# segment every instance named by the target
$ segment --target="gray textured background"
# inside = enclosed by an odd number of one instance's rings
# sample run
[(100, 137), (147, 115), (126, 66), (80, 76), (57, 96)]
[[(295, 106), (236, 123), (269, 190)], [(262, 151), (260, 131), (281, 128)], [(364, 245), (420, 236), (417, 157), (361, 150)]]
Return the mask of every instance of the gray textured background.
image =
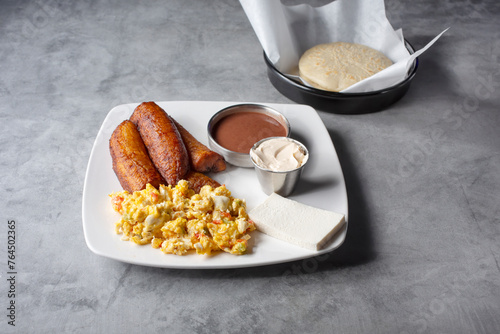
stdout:
[[(491, 333), (500, 332), (500, 226), (500, 112), (500, 6), (497, 0), (443, 1), (386, 1), (388, 19), (419, 49), (447, 26), (452, 27), (420, 60), (420, 67), (409, 93), (394, 106), (377, 114), (342, 116), (319, 111), (337, 149), (345, 175), (349, 200), (350, 226), (345, 244), (325, 259), (272, 266), (234, 270), (168, 270), (124, 264), (95, 255), (86, 247), (81, 222), (81, 199), (86, 165), (94, 139), (107, 112), (118, 104), (151, 100), (220, 100), (292, 103), (273, 88), (266, 76), (260, 45), (238, 1), (200, 1), (188, 0), (166, 1), (4, 1), (0, 1), (0, 141), (1, 147), (0, 262), (0, 332), (39, 333), (108, 333), (131, 332), (202, 333), (262, 332), (275, 333)], [(17, 220), (17, 327), (7, 325), (7, 219)], [(310, 1), (321, 5), (329, 1)]]

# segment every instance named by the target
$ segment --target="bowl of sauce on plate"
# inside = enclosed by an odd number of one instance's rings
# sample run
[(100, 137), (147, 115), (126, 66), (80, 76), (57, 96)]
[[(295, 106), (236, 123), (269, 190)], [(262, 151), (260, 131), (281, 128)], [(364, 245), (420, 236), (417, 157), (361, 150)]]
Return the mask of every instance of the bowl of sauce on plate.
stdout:
[(255, 143), (265, 138), (272, 137), (288, 137), (290, 134), (290, 126), (288, 121), (284, 115), (272, 108), (263, 105), (255, 104), (238, 104), (223, 109), (216, 113), (209, 121), (208, 128), (209, 145), (211, 149), (224, 156), (227, 162), (236, 166), (243, 167), (253, 167), (250, 157), (250, 151)]

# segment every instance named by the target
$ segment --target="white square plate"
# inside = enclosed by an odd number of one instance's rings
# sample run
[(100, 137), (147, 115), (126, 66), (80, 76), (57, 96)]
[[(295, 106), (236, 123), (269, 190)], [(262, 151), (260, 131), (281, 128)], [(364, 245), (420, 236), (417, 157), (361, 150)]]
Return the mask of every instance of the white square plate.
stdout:
[[(289, 120), (291, 127), (291, 137), (304, 143), (309, 149), (310, 157), (295, 192), (289, 198), (311, 206), (344, 214), (346, 218), (346, 224), (321, 251), (307, 250), (278, 240), (256, 231), (252, 232), (247, 254), (239, 256), (221, 252), (211, 256), (198, 255), (194, 253), (183, 256), (165, 254), (158, 249), (153, 249), (150, 245), (140, 246), (128, 241), (122, 241), (121, 236), (115, 233), (115, 224), (121, 217), (112, 209), (109, 194), (122, 189), (118, 180), (112, 169), (112, 162), (109, 151), (109, 139), (116, 126), (131, 115), (137, 104), (124, 104), (113, 108), (106, 117), (98, 133), (89, 159), (83, 191), (83, 202), (82, 206), (83, 228), (87, 246), (96, 254), (124, 262), (141, 265), (170, 268), (203, 269), (250, 267), (280, 263), (308, 258), (329, 252), (339, 247), (344, 241), (347, 231), (348, 202), (344, 178), (335, 149), (327, 130), (316, 111), (309, 106), (293, 104), (264, 104), (284, 114)], [(201, 142), (208, 146), (207, 129), (208, 122), (212, 115), (221, 109), (239, 102), (181, 101), (155, 102), (189, 131)], [(229, 165), (224, 172), (209, 175), (228, 188), (234, 197), (246, 199), (248, 212), (268, 197), (262, 191), (253, 169), (237, 167)]]

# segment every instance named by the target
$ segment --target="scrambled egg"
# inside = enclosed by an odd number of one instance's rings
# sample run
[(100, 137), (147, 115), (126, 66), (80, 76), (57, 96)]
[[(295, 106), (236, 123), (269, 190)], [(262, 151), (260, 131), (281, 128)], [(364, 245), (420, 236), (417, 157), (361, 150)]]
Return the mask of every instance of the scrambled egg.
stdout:
[(164, 253), (182, 255), (193, 249), (199, 254), (210, 254), (215, 251), (222, 250), (229, 253), (240, 255), (245, 253), (247, 249), (247, 241), (250, 237), (249, 232), (255, 230), (255, 224), (249, 220), (246, 211), (246, 204), (244, 200), (233, 198), (224, 185), (214, 189), (210, 186), (204, 186), (198, 195), (188, 187), (188, 181), (182, 180), (174, 187), (160, 185), (159, 190), (149, 184), (144, 190), (131, 193), (126, 191), (116, 192), (110, 195), (113, 209), (122, 215), (121, 220), (115, 225), (116, 232), (123, 235), (122, 239), (132, 241), (140, 245), (151, 244), (153, 248), (160, 248)]

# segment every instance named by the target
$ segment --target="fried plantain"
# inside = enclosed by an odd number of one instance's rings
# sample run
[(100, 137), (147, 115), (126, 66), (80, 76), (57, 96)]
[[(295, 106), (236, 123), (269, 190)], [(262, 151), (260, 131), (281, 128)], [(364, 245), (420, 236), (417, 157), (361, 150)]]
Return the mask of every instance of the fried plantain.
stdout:
[(188, 152), (192, 169), (198, 172), (218, 172), (226, 170), (226, 164), (223, 156), (211, 150), (201, 143), (188, 131), (180, 124), (171, 117), (179, 132)]
[(119, 124), (112, 134), (109, 142), (109, 146), (113, 164), (113, 169), (123, 189), (130, 192), (143, 190), (146, 186), (149, 183), (156, 187), (166, 183), (160, 174), (156, 169), (148, 154), (148, 152), (136, 127), (132, 122), (126, 120)]
[(136, 125), (151, 158), (158, 171), (167, 182), (171, 185), (176, 185), (179, 180), (183, 179), (189, 170), (189, 158), (187, 150), (175, 125), (166, 112), (154, 102), (142, 102), (134, 111), (129, 120)]
[(189, 171), (186, 176), (185, 178), (188, 183), (190, 188), (194, 190), (197, 193), (199, 193), (202, 187), (206, 185), (210, 185), (212, 188), (216, 188), (220, 186), (220, 184), (219, 183), (208, 176), (204, 174), (197, 172), (193, 171)]

